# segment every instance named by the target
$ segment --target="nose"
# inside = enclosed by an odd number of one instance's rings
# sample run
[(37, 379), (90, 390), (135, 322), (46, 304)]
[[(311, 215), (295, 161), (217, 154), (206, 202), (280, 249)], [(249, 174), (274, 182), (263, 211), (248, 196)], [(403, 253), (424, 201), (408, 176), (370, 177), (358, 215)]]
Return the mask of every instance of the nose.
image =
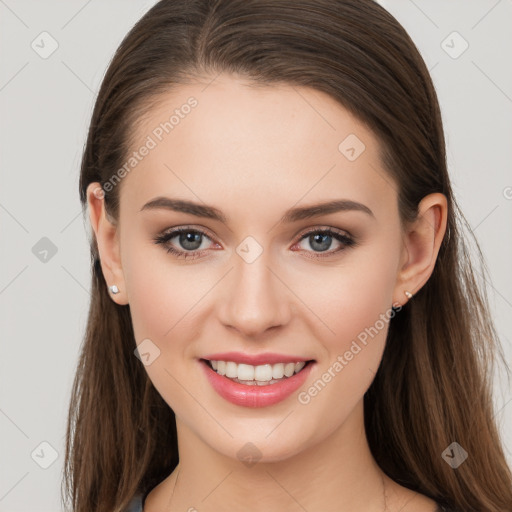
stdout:
[(291, 292), (279, 277), (279, 273), (268, 260), (264, 251), (255, 261), (248, 263), (236, 254), (234, 256), (234, 267), (227, 277), (227, 284), (223, 289), (225, 294), (219, 305), (219, 313), (221, 322), (228, 328), (234, 329), (247, 338), (255, 338), (262, 335), (268, 330), (286, 325), (290, 321), (291, 315)]

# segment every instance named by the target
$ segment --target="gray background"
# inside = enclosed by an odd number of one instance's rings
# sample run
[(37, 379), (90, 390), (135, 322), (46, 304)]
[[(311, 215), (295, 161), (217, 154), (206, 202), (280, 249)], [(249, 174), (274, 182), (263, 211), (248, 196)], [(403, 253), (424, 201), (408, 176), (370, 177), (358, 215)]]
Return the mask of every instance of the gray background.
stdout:
[[(66, 415), (73, 376), (86, 319), (89, 297), (89, 262), (88, 245), (78, 197), (78, 177), (81, 154), (95, 96), (111, 56), (126, 33), (154, 1), (88, 0), (55, 1), (0, 0), (0, 148), (0, 230), (0, 313), (1, 344), (0, 367), (0, 511), (60, 511), (60, 491)], [(512, 362), (512, 169), (512, 54), (512, 0), (449, 1), (383, 0), (382, 4), (405, 26), (424, 56), (438, 90), (446, 130), (449, 165), (456, 196), (482, 246), (490, 274), (489, 287), (491, 305), (509, 366)], [(495, 384), (496, 417), (503, 433), (508, 460), (512, 463), (512, 392), (505, 372), (498, 373)], [(51, 50), (54, 39), (59, 47), (45, 59), (40, 55)]]

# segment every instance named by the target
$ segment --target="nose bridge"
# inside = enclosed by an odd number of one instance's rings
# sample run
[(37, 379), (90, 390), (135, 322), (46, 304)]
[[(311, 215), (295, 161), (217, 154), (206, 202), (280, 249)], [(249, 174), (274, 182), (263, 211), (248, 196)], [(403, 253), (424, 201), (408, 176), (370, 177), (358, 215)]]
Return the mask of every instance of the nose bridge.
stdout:
[(233, 258), (234, 269), (231, 273), (227, 293), (224, 300), (222, 320), (225, 325), (231, 326), (246, 335), (254, 336), (270, 328), (285, 324), (289, 319), (289, 306), (284, 285), (275, 277), (270, 256), (270, 251), (266, 251), (256, 242), (249, 237), (238, 246)]

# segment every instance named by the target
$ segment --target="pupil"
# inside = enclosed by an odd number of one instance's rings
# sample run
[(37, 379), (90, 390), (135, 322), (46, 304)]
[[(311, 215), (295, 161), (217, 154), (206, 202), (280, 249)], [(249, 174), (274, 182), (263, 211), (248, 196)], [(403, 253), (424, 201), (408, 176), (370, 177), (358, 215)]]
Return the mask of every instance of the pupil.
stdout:
[[(200, 246), (201, 239), (200, 241), (201, 233), (186, 232), (188, 233), (180, 233), (180, 242), (184, 248), (191, 250), (196, 250)], [(191, 244), (192, 246), (188, 245)]]
[(312, 235), (312, 237), (315, 244), (319, 239), (324, 239), (323, 243), (320, 243), (320, 251), (324, 251), (328, 249), (330, 245), (330, 240), (331, 236), (327, 234), (314, 234), (316, 235)]

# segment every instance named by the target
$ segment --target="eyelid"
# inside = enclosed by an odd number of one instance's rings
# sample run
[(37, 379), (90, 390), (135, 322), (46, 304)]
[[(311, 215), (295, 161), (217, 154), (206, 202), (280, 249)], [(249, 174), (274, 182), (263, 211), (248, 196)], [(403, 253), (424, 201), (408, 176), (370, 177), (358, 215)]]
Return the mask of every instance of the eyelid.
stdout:
[[(153, 238), (154, 242), (158, 239), (162, 240), (165, 238), (173, 238), (181, 232), (196, 232), (201, 234), (209, 239), (213, 242), (215, 241), (215, 238), (205, 226), (199, 226), (179, 225), (179, 226), (167, 228), (162, 231)], [(167, 237), (171, 234), (172, 236)]]
[[(153, 238), (153, 242), (157, 243), (164, 245), (168, 244), (171, 239), (177, 236), (182, 232), (193, 232), (201, 234), (204, 237), (209, 239), (213, 243), (219, 245), (215, 240), (215, 237), (211, 236), (209, 230), (202, 226), (195, 226), (181, 225), (171, 228), (167, 228), (159, 233)], [(205, 249), (201, 250), (189, 251), (184, 251), (181, 249), (176, 249), (177, 253), (182, 251), (188, 254), (197, 254), (205, 251)]]
[[(293, 247), (299, 244), (309, 235), (316, 233), (332, 233), (346, 239), (342, 241), (335, 237), (337, 241), (345, 246), (335, 250), (331, 250), (323, 252), (307, 251), (302, 251), (314, 255), (308, 257), (316, 259), (332, 256), (351, 246), (356, 245), (356, 240), (348, 231), (330, 226), (322, 225), (310, 226), (297, 234), (293, 238), (298, 240), (291, 246)], [(207, 238), (218, 245), (221, 245), (215, 241), (215, 237), (210, 236), (208, 229), (203, 226), (197, 226), (182, 225), (166, 229), (152, 239), (155, 243), (165, 245), (169, 243), (169, 240), (177, 236), (182, 232), (193, 232), (198, 233)], [(188, 259), (200, 258), (202, 253), (208, 251), (208, 249), (190, 251), (186, 251), (169, 246), (166, 252), (173, 253), (177, 258)]]
[[(160, 232), (156, 237), (163, 237), (167, 234), (170, 234), (176, 231), (186, 231), (184, 230), (196, 231), (206, 236), (213, 241), (215, 238), (207, 228), (201, 225), (179, 225), (179, 226), (167, 228)], [(297, 238), (302, 239), (303, 235), (309, 234), (310, 232), (318, 230), (318, 231), (327, 230), (335, 232), (348, 238), (354, 239), (353, 235), (349, 231), (331, 226), (325, 225), (318, 225), (305, 228), (294, 235), (293, 238)]]
[(299, 237), (302, 239), (303, 235), (306, 235), (314, 231), (330, 231), (348, 237), (346, 238), (354, 239), (351, 233), (346, 230), (326, 225), (319, 225), (315, 226), (311, 226), (300, 231), (295, 237)]

